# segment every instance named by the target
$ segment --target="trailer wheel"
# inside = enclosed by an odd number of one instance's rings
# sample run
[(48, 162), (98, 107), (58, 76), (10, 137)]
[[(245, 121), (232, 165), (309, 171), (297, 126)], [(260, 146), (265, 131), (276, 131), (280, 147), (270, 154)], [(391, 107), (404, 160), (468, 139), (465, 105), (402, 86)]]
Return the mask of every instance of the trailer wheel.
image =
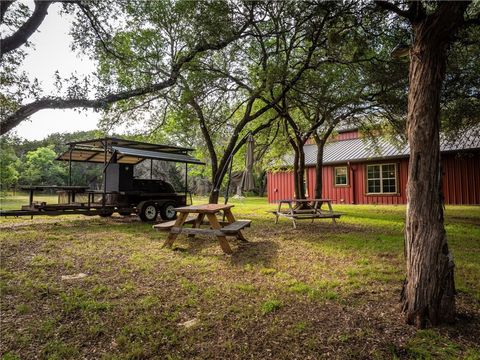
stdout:
[(160, 209), (160, 213), (162, 220), (171, 220), (176, 219), (177, 215), (177, 213), (175, 210), (176, 204), (173, 202), (167, 202), (162, 205)]
[(150, 201), (143, 201), (145, 202), (141, 202), (138, 206), (139, 210), (138, 214), (140, 218), (143, 222), (149, 222), (153, 221), (157, 218), (158, 212), (157, 208), (154, 202)]

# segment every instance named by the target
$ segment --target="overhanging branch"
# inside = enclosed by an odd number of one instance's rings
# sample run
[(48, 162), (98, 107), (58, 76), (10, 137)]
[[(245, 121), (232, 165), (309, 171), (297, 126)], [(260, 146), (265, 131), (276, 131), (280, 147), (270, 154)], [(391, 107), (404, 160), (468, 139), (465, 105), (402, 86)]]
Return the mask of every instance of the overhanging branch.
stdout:
[(0, 135), (3, 135), (18, 125), (24, 120), (38, 111), (46, 109), (94, 108), (95, 109), (103, 109), (116, 102), (144, 95), (162, 90), (175, 84), (182, 68), (185, 64), (193, 60), (197, 54), (211, 50), (219, 50), (241, 37), (253, 20), (251, 16), (240, 29), (227, 38), (215, 43), (208, 43), (202, 42), (194, 47), (191, 51), (182, 56), (174, 63), (166, 80), (144, 87), (107, 95), (103, 97), (95, 99), (64, 99), (56, 97), (43, 98), (22, 106), (12, 114), (0, 120)]
[[(49, 6), (54, 2), (52, 1), (35, 1), (35, 7), (32, 14), (22, 26), (12, 35), (0, 40), (1, 41), (0, 52), (0, 59), (5, 54), (14, 50), (26, 43), (32, 34), (36, 31), (47, 15)], [(4, 5), (2, 1), (1, 12), (2, 21), (3, 21), (4, 15), (11, 2), (8, 2)]]
[(402, 17), (407, 19), (411, 19), (411, 12), (408, 10), (403, 10), (401, 9), (393, 3), (388, 2), (390, 1), (384, 0), (376, 0), (375, 3), (378, 7), (387, 10), (391, 11)]

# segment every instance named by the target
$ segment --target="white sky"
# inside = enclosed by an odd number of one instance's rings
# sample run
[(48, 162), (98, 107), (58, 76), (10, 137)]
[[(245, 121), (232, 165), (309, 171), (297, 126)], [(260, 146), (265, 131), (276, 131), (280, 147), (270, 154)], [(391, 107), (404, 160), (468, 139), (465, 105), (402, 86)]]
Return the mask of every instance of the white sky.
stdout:
[[(59, 71), (61, 77), (68, 77), (75, 71), (79, 78), (92, 73), (96, 69), (95, 64), (85, 56), (80, 57), (70, 49), (71, 37), (68, 35), (71, 19), (59, 14), (61, 4), (52, 4), (49, 9), (48, 14), (36, 33), (31, 36), (30, 41), (34, 46), (27, 49), (28, 53), (22, 68), (33, 78), (37, 77), (46, 96), (53, 92), (53, 81), (55, 70)], [(36, 139), (42, 139), (49, 134), (57, 132), (66, 132), (96, 129), (100, 115), (90, 110), (75, 111), (71, 110), (42, 110), (30, 117), (30, 121), (24, 121), (14, 129), (18, 136), (31, 140)]]

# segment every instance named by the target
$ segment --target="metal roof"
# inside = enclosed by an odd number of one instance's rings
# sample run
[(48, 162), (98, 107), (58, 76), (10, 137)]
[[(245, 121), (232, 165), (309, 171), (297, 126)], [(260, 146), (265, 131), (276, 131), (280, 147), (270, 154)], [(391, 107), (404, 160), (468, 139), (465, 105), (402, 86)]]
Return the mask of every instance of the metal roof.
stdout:
[[(361, 138), (328, 142), (324, 147), (323, 164), (332, 164), (350, 162), (357, 162), (375, 160), (380, 160), (394, 158), (403, 158), (409, 156), (409, 149), (407, 144), (399, 142), (398, 146), (395, 145), (385, 137), (378, 137), (374, 139), (366, 138)], [(464, 133), (455, 140), (448, 140), (443, 136), (441, 136), (440, 147), (441, 152), (448, 152), (473, 149), (480, 149), (480, 138), (478, 130), (471, 130)], [(305, 157), (305, 164), (308, 166), (316, 166), (317, 148), (316, 144), (304, 145)], [(285, 159), (285, 165), (289, 166), (293, 165), (293, 155), (288, 155)]]
[(137, 164), (146, 159), (155, 159), (174, 162), (197, 164), (205, 164), (198, 160), (187, 154), (191, 149), (167, 145), (148, 143), (124, 139), (109, 137), (111, 138), (103, 138), (67, 143), (71, 148), (56, 158), (57, 160), (81, 162), (103, 163), (108, 162), (115, 152), (117, 155), (116, 163), (133, 164)]
[(104, 148), (105, 144), (109, 147), (114, 146), (118, 146), (138, 149), (153, 150), (159, 150), (168, 152), (191, 151), (195, 149), (160, 144), (150, 143), (133, 140), (119, 138), (113, 137), (107, 137), (103, 138), (92, 139), (72, 142), (67, 143), (67, 145), (74, 146), (79, 145), (82, 147)]
[(147, 159), (154, 159), (184, 163), (199, 164), (205, 165), (199, 160), (194, 158), (187, 154), (176, 153), (172, 153), (157, 151), (144, 150), (128, 148), (113, 146), (112, 149), (117, 151), (118, 155), (117, 162), (121, 162), (125, 158), (136, 158), (140, 161)]

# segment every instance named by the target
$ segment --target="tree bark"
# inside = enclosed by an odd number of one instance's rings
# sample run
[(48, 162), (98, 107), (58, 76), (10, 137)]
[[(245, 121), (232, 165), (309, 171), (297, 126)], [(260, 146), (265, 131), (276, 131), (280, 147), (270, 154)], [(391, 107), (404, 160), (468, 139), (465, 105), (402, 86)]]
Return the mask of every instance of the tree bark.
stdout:
[(439, 145), (440, 107), (440, 100), (446, 65), (448, 39), (463, 20), (463, 12), (467, 5), (459, 3), (458, 7), (452, 3), (442, 3), (437, 13), (412, 22), (415, 41), (410, 52), (409, 88), (407, 127), (408, 140), (410, 149), (409, 174), (407, 186), (407, 208), (405, 234), (406, 278), (402, 292), (403, 311), (407, 322), (420, 328), (454, 320), (455, 310), (454, 261), (448, 247), (446, 233), (444, 227), (443, 200), (441, 193), (440, 149)]
[(306, 199), (305, 192), (304, 180), (305, 162), (305, 157), (302, 145), (299, 145), (294, 139), (290, 138), (289, 139), (290, 144), (294, 151), (293, 168), (294, 190), (296, 199)]
[(306, 199), (306, 194), (307, 190), (305, 186), (305, 153), (303, 147), (303, 143), (299, 143), (301, 144), (298, 144), (298, 163), (297, 174), (299, 186), (299, 191), (297, 194), (297, 199)]
[(321, 138), (316, 131), (313, 135), (317, 146), (317, 152), (315, 172), (316, 176), (315, 187), (315, 199), (322, 199), (323, 185), (323, 160), (324, 148), (325, 144), (332, 133), (335, 127), (340, 120), (337, 120), (330, 124), (324, 133)]
[(217, 204), (219, 199), (219, 191), (215, 191), (215, 189), (213, 189), (210, 193), (209, 197), (209, 201), (208, 202), (213, 204)]
[(316, 178), (315, 185), (315, 192), (314, 196), (317, 200), (322, 198), (323, 183), (323, 160), (324, 148), (325, 142), (315, 133), (314, 137), (317, 147), (317, 151), (315, 171)]

